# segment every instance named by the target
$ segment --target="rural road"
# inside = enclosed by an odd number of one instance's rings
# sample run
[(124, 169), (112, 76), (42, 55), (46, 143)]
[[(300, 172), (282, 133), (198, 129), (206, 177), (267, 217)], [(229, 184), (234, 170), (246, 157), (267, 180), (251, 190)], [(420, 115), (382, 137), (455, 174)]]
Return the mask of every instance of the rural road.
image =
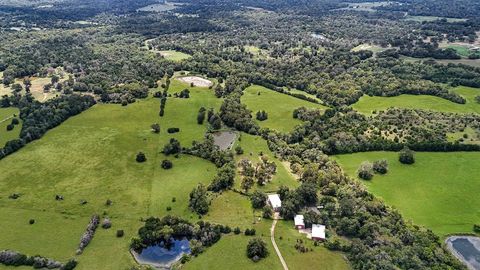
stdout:
[(271, 231), (270, 229), (271, 235), (271, 241), (278, 256), (280, 260), (284, 270), (288, 270), (288, 267), (275, 241), (274, 232), (275, 232), (275, 228), (277, 221), (277, 213), (275, 213), (274, 220), (272, 224)]

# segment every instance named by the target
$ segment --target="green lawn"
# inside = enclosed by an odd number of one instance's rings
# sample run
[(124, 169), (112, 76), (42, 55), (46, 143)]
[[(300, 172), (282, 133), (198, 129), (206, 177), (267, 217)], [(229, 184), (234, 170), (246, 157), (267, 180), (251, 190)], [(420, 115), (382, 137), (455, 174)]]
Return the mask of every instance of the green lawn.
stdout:
[(161, 50), (163, 51), (158, 51), (165, 59), (177, 62), (179, 62), (183, 60), (191, 58), (192, 56), (188, 54), (181, 52), (173, 50)]
[(442, 19), (446, 19), (448, 23), (449, 22), (462, 22), (467, 21), (467, 19), (457, 18), (438, 17), (436, 16), (413, 16), (409, 15), (405, 17), (405, 20), (421, 22), (429, 22), (438, 20)]
[[(78, 269), (123, 269), (134, 263), (127, 249), (131, 239), (141, 225), (140, 218), (152, 215), (161, 216), (168, 214), (167, 206), (172, 207), (171, 213), (195, 219), (188, 209), (188, 193), (199, 183), (209, 183), (215, 174), (215, 166), (210, 162), (194, 157), (182, 155), (177, 159), (169, 156), (175, 166), (167, 172), (159, 167), (165, 157), (159, 153), (167, 141), (172, 137), (179, 139), (183, 145), (189, 146), (192, 140), (202, 140), (207, 127), (196, 123), (197, 112), (201, 106), (218, 108), (221, 102), (208, 88), (190, 88), (190, 99), (168, 98), (164, 118), (158, 117), (159, 99), (148, 98), (124, 107), (112, 104), (97, 105), (48, 132), (42, 139), (32, 142), (19, 151), (0, 161), (0, 216), (0, 230), (9, 234), (0, 238), (0, 249), (14, 249), (31, 255), (39, 254), (61, 260), (73, 257), (77, 246), (90, 217), (95, 213), (110, 216), (114, 226), (109, 230), (99, 229), (91, 243), (82, 255), (78, 256), (79, 264)], [(140, 164), (134, 161), (137, 151), (144, 151), (148, 161)], [(150, 124), (159, 122), (162, 130), (160, 134), (152, 134)], [(167, 127), (179, 127), (181, 131), (173, 135), (166, 133)], [(125, 229), (125, 237), (119, 239), (114, 236), (117, 229)], [(11, 193), (20, 193), (21, 197), (17, 200), (7, 199)], [(186, 86), (173, 83), (171, 93)], [(65, 201), (55, 201), (56, 193), (65, 196)], [(38, 220), (34, 225), (27, 225), (30, 218)], [(112, 206), (104, 206), (107, 199), (113, 200)], [(79, 205), (82, 199), (89, 201), (86, 205)]]
[[(21, 123), (22, 122), (19, 117), (19, 113), (20, 113), (18, 108), (10, 107), (8, 108), (0, 108), (0, 148), (2, 148), (5, 144), (7, 142), (11, 140), (15, 139), (19, 137), (22, 126)], [(15, 114), (18, 120), (20, 120), (20, 124), (15, 126), (13, 130), (9, 131), (6, 130), (8, 124), (9, 125), (10, 124)]]
[(458, 87), (452, 90), (466, 98), (467, 102), (466, 104), (458, 104), (439, 97), (424, 95), (402, 95), (394, 97), (379, 97), (375, 96), (371, 97), (366, 95), (360, 98), (358, 102), (352, 105), (353, 109), (365, 114), (370, 115), (374, 110), (378, 111), (387, 109), (391, 107), (432, 110), (436, 111), (456, 113), (480, 113), (480, 105), (474, 100), (475, 96), (480, 95), (480, 89), (465, 87)]
[(261, 86), (254, 85), (249, 87), (244, 91), (244, 95), (242, 97), (242, 101), (252, 112), (252, 116), (255, 117), (256, 112), (263, 110), (268, 113), (268, 119), (264, 121), (258, 121), (261, 127), (274, 129), (281, 132), (289, 132), (296, 126), (302, 123), (300, 120), (292, 118), (294, 109), (304, 106), (304, 107), (309, 108), (325, 109), (326, 107), (321, 105), (296, 98), (285, 94), (279, 93)]
[[(289, 269), (312, 269), (313, 264), (316, 267), (313, 269), (332, 270), (339, 270), (350, 269), (350, 267), (342, 253), (329, 251), (329, 250), (322, 246), (315, 247), (312, 240), (308, 239), (305, 234), (300, 234), (294, 227), (293, 221), (279, 221), (276, 226), (275, 235), (275, 240), (286, 262)], [(301, 239), (306, 247), (313, 249), (313, 251), (302, 253), (296, 250), (295, 246), (297, 239)]]
[(372, 161), (384, 158), (388, 160), (390, 169), (386, 175), (375, 175), (372, 181), (364, 181), (371, 192), (382, 198), (389, 204), (397, 208), (407, 219), (411, 219), (414, 223), (428, 227), (441, 236), (453, 233), (472, 233), (472, 225), (480, 222), (480, 211), (478, 207), (480, 200), (480, 169), (479, 163), (480, 153), (476, 152), (430, 153), (422, 152), (416, 153), (416, 163), (412, 165), (404, 165), (398, 162), (398, 154), (393, 152), (370, 152), (345, 155), (340, 155), (335, 157), (349, 175), (355, 176), (360, 163), (367, 160)]

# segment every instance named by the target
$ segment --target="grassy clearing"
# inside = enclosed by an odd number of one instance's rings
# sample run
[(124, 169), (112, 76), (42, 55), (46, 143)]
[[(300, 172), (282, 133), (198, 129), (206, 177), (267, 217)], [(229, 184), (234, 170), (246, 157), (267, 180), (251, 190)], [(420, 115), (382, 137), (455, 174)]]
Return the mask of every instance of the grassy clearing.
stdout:
[[(260, 162), (260, 154), (262, 153), (268, 157), (268, 158), (276, 163), (277, 167), (277, 172), (274, 176), (271, 182), (263, 186), (255, 186), (254, 189), (256, 188), (261, 190), (265, 192), (273, 192), (277, 190), (280, 186), (284, 185), (293, 188), (297, 187), (299, 184), (298, 182), (281, 161), (277, 159), (268, 147), (267, 142), (259, 136), (253, 136), (245, 133), (241, 133), (240, 139), (236, 142), (235, 147), (238, 145), (242, 147), (244, 151), (244, 155), (236, 155), (236, 161), (238, 162), (242, 159), (249, 159), (253, 164)], [(241, 181), (239, 176), (237, 176), (236, 182), (236, 186), (239, 190)]]
[(314, 109), (325, 109), (326, 107), (321, 105), (296, 98), (285, 94), (279, 93), (261, 86), (254, 85), (249, 87), (244, 91), (244, 95), (242, 97), (242, 102), (251, 110), (254, 118), (257, 111), (264, 110), (268, 113), (268, 119), (264, 121), (258, 121), (261, 127), (274, 129), (281, 132), (287, 132), (292, 130), (296, 126), (302, 123), (300, 120), (293, 118), (293, 112), (295, 108), (304, 107)]
[(336, 158), (350, 176), (356, 176), (356, 171), (361, 163), (367, 160), (372, 161), (380, 159), (387, 159), (389, 163), (389, 172), (385, 175), (375, 175), (372, 181), (364, 181), (370, 191), (382, 198), (389, 204), (397, 208), (407, 219), (411, 219), (414, 223), (426, 226), (442, 237), (452, 233), (472, 233), (472, 226), (480, 220), (480, 212), (477, 207), (480, 202), (480, 168), (478, 164), (480, 153), (476, 152), (433, 153), (423, 152), (416, 153), (416, 163), (412, 165), (404, 165), (398, 162), (398, 154), (393, 152), (369, 152), (335, 156)]
[(163, 51), (158, 51), (165, 59), (177, 62), (191, 58), (192, 56), (188, 54), (181, 52), (173, 50), (161, 50)]
[(475, 96), (480, 95), (480, 89), (465, 87), (458, 87), (452, 90), (462, 96), (467, 100), (467, 104), (458, 104), (435, 96), (419, 95), (402, 95), (394, 97), (376, 97), (364, 96), (356, 103), (352, 105), (353, 109), (365, 114), (370, 115), (374, 111), (384, 110), (393, 107), (430, 110), (455, 113), (480, 113), (480, 105), (474, 100)]
[(415, 16), (407, 15), (404, 19), (404, 20), (420, 22), (430, 22), (443, 19), (444, 19), (448, 20), (446, 21), (451, 23), (458, 22), (463, 22), (467, 21), (467, 19), (457, 18), (440, 17), (434, 16)]
[(11, 140), (15, 139), (19, 137), (22, 126), (20, 121), (20, 124), (15, 126), (13, 130), (9, 131), (6, 130), (7, 125), (9, 125), (15, 114), (18, 120), (20, 120), (19, 116), (19, 112), (20, 113), (18, 108), (11, 107), (9, 108), (0, 108), (0, 148), (2, 148), (5, 144), (7, 142)]
[[(140, 218), (152, 215), (161, 216), (172, 213), (195, 219), (187, 209), (189, 191), (200, 182), (209, 183), (215, 173), (214, 165), (199, 158), (181, 155), (178, 159), (169, 156), (175, 167), (168, 171), (161, 169), (160, 164), (165, 157), (159, 153), (170, 138), (175, 137), (185, 146), (190, 145), (192, 140), (202, 140), (207, 127), (196, 123), (197, 112), (201, 106), (218, 108), (221, 100), (216, 98), (210, 89), (192, 87), (190, 99), (169, 98), (166, 105), (164, 118), (158, 117), (160, 101), (151, 97), (123, 107), (119, 105), (97, 105), (85, 112), (68, 120), (58, 127), (50, 131), (40, 140), (31, 143), (16, 153), (0, 161), (0, 215), (8, 217), (0, 221), (0, 230), (11, 230), (10, 237), (1, 237), (0, 249), (13, 249), (30, 254), (39, 254), (63, 260), (73, 256), (81, 236), (91, 215), (95, 213), (108, 215), (114, 224), (111, 230), (99, 229), (94, 239), (83, 254), (78, 256), (79, 264), (78, 269), (122, 269), (134, 263), (127, 249), (131, 239), (141, 225)], [(147, 157), (147, 162), (140, 164), (134, 161), (137, 151), (143, 151)], [(150, 125), (156, 122), (160, 123), (162, 130), (160, 134), (153, 134), (150, 130)], [(173, 80), (170, 92), (180, 91), (186, 86)], [(165, 132), (168, 127), (179, 127), (181, 131), (172, 135)], [(119, 239), (114, 236), (117, 229), (125, 229), (125, 237)], [(11, 193), (21, 193), (21, 197), (17, 200), (7, 199)], [(65, 201), (55, 201), (56, 193), (65, 196)], [(27, 225), (30, 218), (37, 219), (37, 224)], [(106, 199), (114, 201), (112, 206), (105, 206)], [(86, 205), (79, 205), (82, 199), (89, 201)], [(173, 207), (170, 212), (166, 210), (167, 205)], [(177, 202), (172, 202), (174, 196)]]
[(270, 241), (269, 229), (271, 225), (271, 220), (263, 220), (254, 226), (250, 226), (256, 229), (256, 237), (261, 237), (268, 244), (269, 256), (259, 262), (255, 263), (246, 257), (246, 249), (248, 242), (252, 237), (242, 235), (231, 235), (223, 236), (220, 241), (193, 260), (185, 265), (184, 270), (220, 270), (227, 269), (231, 270), (260, 269), (283, 269)]
[[(307, 239), (305, 234), (300, 234), (294, 227), (293, 221), (279, 221), (276, 226), (275, 235), (275, 240), (286, 262), (289, 269), (311, 269), (314, 264), (316, 269), (329, 270), (339, 270), (350, 269), (350, 267), (346, 260), (343, 256), (342, 253), (330, 251), (322, 246), (315, 247), (312, 240)], [(296, 250), (295, 246), (297, 239), (301, 239), (306, 247), (313, 249), (313, 251), (302, 253)]]
[(383, 51), (387, 50), (389, 48), (384, 48), (380, 46), (376, 45), (366, 44), (361, 44), (351, 49), (352, 52), (356, 52), (364, 50), (368, 50), (374, 52), (372, 53), (376, 54)]

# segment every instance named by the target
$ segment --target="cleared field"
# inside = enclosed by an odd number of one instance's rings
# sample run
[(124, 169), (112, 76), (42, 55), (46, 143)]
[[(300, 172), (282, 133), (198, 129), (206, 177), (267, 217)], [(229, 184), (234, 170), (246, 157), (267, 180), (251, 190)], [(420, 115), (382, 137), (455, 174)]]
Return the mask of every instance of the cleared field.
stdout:
[[(249, 159), (253, 164), (260, 162), (260, 155), (261, 153), (267, 156), (269, 160), (274, 161), (277, 166), (277, 173), (273, 176), (272, 181), (264, 186), (255, 185), (253, 190), (257, 189), (261, 190), (265, 192), (273, 192), (277, 191), (280, 186), (284, 185), (293, 188), (297, 187), (299, 183), (295, 178), (289, 171), (282, 162), (275, 157), (268, 147), (267, 142), (259, 136), (253, 136), (245, 133), (241, 133), (241, 138), (236, 142), (234, 149), (237, 145), (241, 146), (244, 151), (244, 155), (236, 155), (236, 161), (238, 162), (242, 159)], [(237, 175), (236, 186), (239, 190), (241, 181)]]
[(480, 105), (474, 100), (476, 95), (480, 95), (480, 89), (467, 87), (458, 87), (452, 90), (462, 96), (467, 100), (467, 104), (458, 104), (439, 97), (423, 95), (403, 95), (392, 97), (362, 96), (358, 102), (352, 105), (352, 108), (362, 113), (369, 115), (374, 111), (384, 110), (393, 107), (430, 110), (455, 113), (480, 113)]
[[(186, 147), (193, 140), (202, 140), (207, 127), (196, 123), (197, 112), (201, 106), (218, 108), (221, 101), (209, 89), (193, 87), (189, 99), (168, 98), (163, 119), (158, 116), (159, 99), (149, 98), (124, 107), (117, 105), (97, 105), (85, 112), (68, 120), (58, 127), (50, 131), (40, 140), (31, 143), (16, 153), (0, 161), (0, 215), (5, 216), (0, 222), (0, 230), (8, 231), (9, 237), (0, 237), (0, 249), (13, 249), (33, 255), (38, 254), (62, 260), (73, 257), (80, 238), (92, 214), (109, 215), (114, 225), (109, 231), (99, 228), (93, 240), (82, 255), (78, 256), (79, 264), (78, 269), (123, 269), (134, 263), (127, 249), (131, 239), (141, 225), (140, 218), (152, 215), (161, 216), (171, 213), (178, 214), (187, 218), (198, 219), (188, 211), (188, 193), (199, 183), (210, 183), (215, 173), (215, 166), (209, 162), (195, 157), (182, 155), (177, 159), (169, 156), (175, 166), (169, 171), (161, 169), (160, 164), (165, 157), (159, 153), (170, 138), (175, 137)], [(135, 154), (142, 150), (148, 158), (145, 163), (135, 163)], [(150, 124), (159, 122), (162, 130), (159, 135), (151, 132)], [(167, 127), (180, 127), (180, 132), (172, 135), (165, 132)], [(185, 88), (183, 84), (172, 83), (171, 92)], [(115, 238), (116, 229), (126, 230), (124, 238)], [(17, 200), (7, 198), (12, 193), (22, 194)], [(65, 201), (55, 201), (55, 194), (64, 195)], [(38, 221), (33, 225), (27, 225), (30, 218)], [(104, 205), (108, 198), (114, 203), (110, 206)], [(80, 200), (86, 200), (87, 204), (81, 205)], [(171, 211), (166, 210), (167, 206), (173, 207)]]
[[(0, 108), (0, 148), (2, 148), (5, 144), (7, 142), (11, 140), (15, 139), (19, 137), (22, 126), (21, 123), (22, 122), (19, 117), (19, 113), (20, 113), (18, 108), (10, 107), (8, 108)], [(20, 120), (20, 124), (15, 126), (13, 130), (9, 131), (6, 130), (8, 124), (9, 125), (10, 124), (15, 114), (18, 120)]]
[(242, 101), (252, 112), (254, 118), (257, 111), (264, 110), (268, 113), (268, 119), (264, 121), (258, 121), (261, 127), (274, 129), (281, 132), (287, 132), (292, 130), (297, 125), (303, 123), (299, 120), (293, 118), (293, 112), (296, 108), (303, 107), (314, 109), (319, 109), (323, 110), (327, 108), (321, 105), (296, 98), (285, 94), (279, 93), (261, 86), (255, 85), (249, 87), (244, 91), (244, 95), (242, 97)]
[(426, 226), (442, 237), (454, 233), (472, 233), (472, 226), (480, 220), (480, 212), (478, 208), (480, 201), (480, 167), (478, 163), (480, 159), (480, 153), (476, 152), (433, 153), (423, 152), (416, 153), (416, 162), (412, 165), (404, 165), (398, 162), (398, 154), (393, 152), (370, 152), (345, 155), (339, 155), (335, 157), (349, 175), (356, 177), (356, 171), (363, 161), (374, 161), (380, 159), (387, 159), (389, 163), (389, 172), (385, 175), (375, 175), (371, 181), (364, 181), (370, 191), (382, 198), (390, 205), (398, 209), (406, 218), (411, 220), (416, 224)]
[(177, 62), (187, 59), (191, 58), (192, 56), (188, 54), (181, 52), (173, 50), (161, 50), (163, 51), (158, 51), (165, 59)]
[[(322, 246), (314, 246), (313, 241), (307, 238), (305, 234), (300, 234), (294, 227), (293, 221), (279, 221), (276, 226), (275, 235), (275, 240), (286, 262), (289, 269), (311, 269), (334, 270), (343, 270), (350, 269), (350, 267), (342, 253), (330, 251)], [(305, 253), (301, 253), (295, 249), (295, 246), (297, 239), (303, 240), (305, 246), (314, 250)]]
[(376, 45), (366, 44), (361, 44), (351, 49), (352, 52), (356, 52), (364, 50), (368, 50), (374, 52), (372, 53), (376, 54), (383, 51), (387, 50), (389, 48), (384, 48), (380, 46)]
[(422, 22), (430, 22), (438, 20), (444, 19), (448, 20), (446, 21), (452, 23), (455, 22), (463, 22), (467, 21), (467, 19), (457, 18), (440, 17), (434, 16), (415, 16), (407, 15), (404, 19), (404, 20)]

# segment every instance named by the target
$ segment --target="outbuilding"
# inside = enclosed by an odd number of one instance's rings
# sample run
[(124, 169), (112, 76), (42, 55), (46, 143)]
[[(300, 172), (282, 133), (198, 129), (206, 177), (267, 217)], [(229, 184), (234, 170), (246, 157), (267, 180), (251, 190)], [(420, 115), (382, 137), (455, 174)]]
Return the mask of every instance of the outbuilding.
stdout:
[(303, 229), (305, 228), (304, 217), (303, 215), (296, 215), (294, 218), (295, 228), (298, 229)]
[(278, 212), (280, 210), (281, 206), (281, 202), (280, 198), (278, 194), (272, 194), (268, 195), (268, 202), (271, 207), (272, 207), (275, 212)]
[(325, 232), (325, 225), (315, 224), (313, 224), (312, 227), (312, 232), (311, 237), (312, 235), (312, 240), (320, 240), (322, 241), (326, 239)]

